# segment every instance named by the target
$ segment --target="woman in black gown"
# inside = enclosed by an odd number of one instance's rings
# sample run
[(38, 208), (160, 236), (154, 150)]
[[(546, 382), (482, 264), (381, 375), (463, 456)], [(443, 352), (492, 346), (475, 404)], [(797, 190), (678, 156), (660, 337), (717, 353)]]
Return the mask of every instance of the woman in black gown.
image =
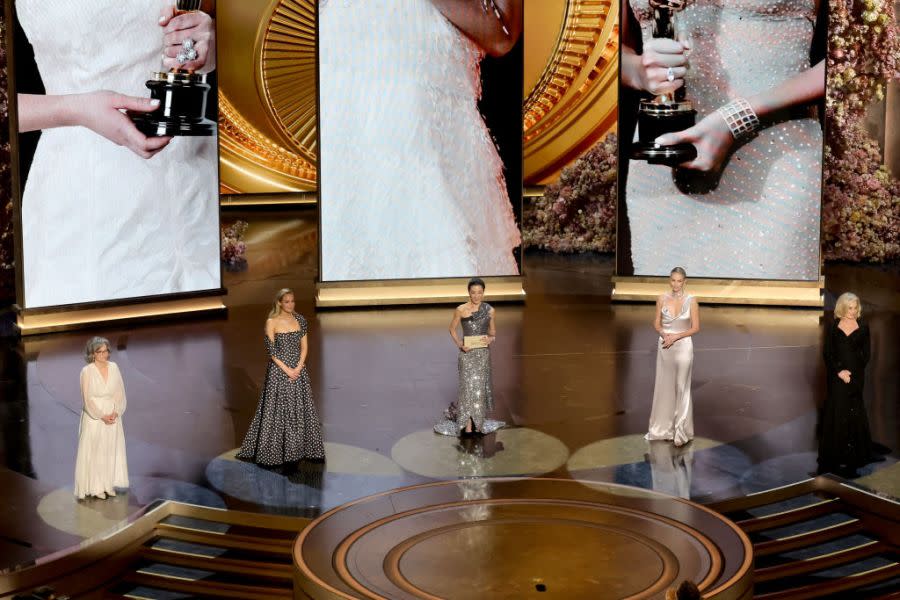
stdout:
[(300, 460), (325, 461), (324, 444), (321, 425), (313, 400), (308, 370), (305, 366), (308, 351), (306, 319), (294, 311), (295, 301), (293, 292), (286, 288), (278, 291), (266, 324), (264, 341), (269, 355), (269, 360), (260, 401), (237, 458), (254, 462), (265, 467), (295, 467)]
[(827, 396), (823, 410), (821, 433), (819, 445), (819, 473), (832, 472), (842, 475), (856, 476), (856, 469), (875, 460), (869, 425), (864, 402), (863, 392), (865, 369), (870, 357), (870, 335), (868, 326), (861, 318), (861, 305), (857, 295), (847, 292), (838, 297), (834, 313), (835, 319), (825, 331), (824, 354), (827, 373)]

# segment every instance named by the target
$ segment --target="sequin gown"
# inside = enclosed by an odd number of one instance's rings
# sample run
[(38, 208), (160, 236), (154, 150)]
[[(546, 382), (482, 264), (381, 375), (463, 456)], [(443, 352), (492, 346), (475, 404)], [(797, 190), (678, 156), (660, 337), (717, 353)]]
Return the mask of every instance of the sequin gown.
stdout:
[[(858, 321), (859, 327), (848, 336), (838, 327), (839, 319), (826, 328), (824, 344), (824, 356), (827, 374), (827, 397), (823, 408), (819, 449), (819, 466), (821, 471), (832, 471), (843, 465), (855, 469), (868, 463), (873, 454), (870, 430), (864, 400), (865, 369), (870, 357), (870, 335), (868, 326), (863, 320)], [(851, 371), (851, 380), (849, 384), (839, 378), (838, 373), (845, 369)]]
[(439, 277), (519, 274), (513, 251), (520, 243), (520, 235), (505, 184), (501, 159), (476, 104), (481, 94), (480, 63), (485, 53), (451, 24), (429, 0), (329, 0), (320, 3), (319, 18), (321, 164), (322, 276), (323, 281)]
[[(83, 396), (83, 408), (80, 420), (75, 472), (74, 495), (80, 499), (91, 496), (115, 495), (115, 488), (127, 488), (129, 484), (126, 449), (122, 416), (127, 404), (123, 380), (118, 366), (110, 361), (105, 381), (94, 362), (87, 365), (81, 370), (80, 379)], [(101, 418), (114, 412), (120, 416), (112, 425), (107, 425)]]
[[(648, 440), (673, 440), (675, 444), (681, 446), (694, 438), (692, 410), (691, 385), (693, 354), (693, 346), (692, 337), (688, 336), (680, 339), (667, 349), (662, 348), (663, 338), (658, 338), (655, 383), (648, 433), (644, 437)], [(681, 312), (677, 315), (670, 314), (668, 307), (664, 305), (662, 309), (662, 325), (664, 333), (680, 333), (689, 329), (691, 325), (691, 296), (685, 295), (682, 301)]]
[[(445, 435), (457, 435), (466, 428), (470, 418), (473, 422), (475, 430), (484, 433), (490, 433), (505, 426), (504, 422), (486, 418), (493, 408), (491, 361), (490, 347), (472, 349), (467, 352), (459, 351), (458, 362), (458, 393), (456, 406), (448, 410), (453, 420), (446, 418), (435, 425), (435, 432)], [(491, 306), (483, 301), (477, 310), (468, 317), (462, 317), (461, 324), (464, 336), (475, 336), (488, 335), (491, 318)]]
[[(630, 160), (625, 193), (632, 240), (631, 251), (635, 276), (667, 276), (673, 264), (682, 265), (692, 276), (806, 280), (819, 277), (819, 237), (822, 148), (821, 124), (805, 111), (791, 111), (791, 115), (760, 131), (758, 136), (738, 148), (726, 165), (716, 186), (710, 176), (679, 169), (677, 185), (670, 167)], [(810, 67), (809, 56), (816, 16), (814, 0), (690, 0), (686, 9), (678, 15), (679, 27), (689, 35), (693, 45), (685, 78), (688, 97), (698, 112), (697, 121), (734, 99), (763, 92)], [(645, 44), (651, 37), (652, 18), (648, 0), (630, 0)], [(674, 231), (678, 232), (678, 244), (661, 242)]]
[[(321, 460), (325, 457), (321, 425), (313, 399), (307, 367), (303, 369), (297, 380), (291, 381), (286, 373), (271, 359), (268, 365), (260, 401), (237, 458), (251, 461), (264, 466), (288, 465), (304, 459)], [(276, 357), (293, 369), (300, 361), (300, 339), (307, 334), (307, 322), (301, 315), (294, 313), (300, 329), (294, 332), (276, 333), (274, 343), (264, 336), (267, 349), (271, 357)]]
[[(29, 308), (220, 288), (217, 143), (215, 137), (178, 137), (151, 159), (145, 159), (84, 127), (58, 127), (42, 131), (25, 184), (21, 211), (25, 302)], [(160, 69), (164, 34), (156, 19), (167, 0), (127, 1), (15, 0), (16, 13), (31, 46), (47, 94), (74, 94), (106, 89), (140, 97), (150, 97), (145, 84), (151, 73)]]

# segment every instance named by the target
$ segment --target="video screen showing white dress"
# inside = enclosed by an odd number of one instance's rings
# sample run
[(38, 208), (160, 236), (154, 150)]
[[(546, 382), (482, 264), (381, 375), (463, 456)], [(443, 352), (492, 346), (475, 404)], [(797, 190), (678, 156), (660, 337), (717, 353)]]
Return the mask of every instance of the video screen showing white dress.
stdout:
[[(698, 150), (698, 159), (674, 168), (629, 158), (630, 145), (625, 142), (620, 150), (617, 269), (618, 275), (667, 276), (674, 266), (683, 266), (691, 277), (815, 281), (820, 275), (820, 233), (823, 132), (820, 103), (824, 95), (824, 32), (827, 11), (814, 0), (747, 0), (725, 5), (715, 0), (676, 1), (675, 26), (678, 46), (662, 45), (653, 39), (654, 7), (667, 0), (631, 0), (623, 6), (623, 37), (621, 47), (620, 130), (623, 140), (638, 140), (640, 125), (634, 130), (638, 98), (651, 99), (659, 86), (684, 84), (685, 97), (697, 112), (696, 123), (679, 141), (690, 141)], [(760, 114), (757, 132), (737, 142), (718, 109), (744, 98)], [(641, 64), (628, 60), (638, 54)]]
[[(522, 137), (522, 40), (500, 57), (491, 56), (449, 20), (431, 0), (319, 0), (320, 163), (321, 281), (379, 280), (481, 276), (513, 276), (519, 274)], [(481, 2), (471, 3), (481, 12)]]
[[(28, 309), (220, 289), (217, 137), (175, 137), (148, 159), (127, 146), (136, 144), (130, 120), (109, 111), (130, 108), (117, 96), (114, 102), (105, 90), (138, 99), (150, 99), (145, 83), (154, 72), (163, 71), (164, 31), (158, 20), (169, 1), (71, 0), (14, 0), (16, 81), (14, 89), (18, 92), (18, 129), (27, 131), (30, 123), (48, 123), (19, 136), (21, 197), (20, 206), (24, 307)], [(215, 51), (198, 44), (204, 58)], [(214, 112), (215, 91), (208, 96)]]

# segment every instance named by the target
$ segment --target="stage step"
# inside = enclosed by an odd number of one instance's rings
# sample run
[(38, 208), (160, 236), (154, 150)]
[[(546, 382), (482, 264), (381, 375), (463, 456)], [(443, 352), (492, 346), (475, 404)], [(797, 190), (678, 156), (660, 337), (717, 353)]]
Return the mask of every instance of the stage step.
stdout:
[(7, 587), (0, 575), (0, 596), (27, 591), (43, 586), (50, 586), (57, 595), (123, 598), (146, 600), (179, 600), (191, 598), (221, 598), (272, 599), (293, 597), (293, 573), (290, 552), (295, 539), (310, 519), (215, 509), (172, 502), (162, 502), (147, 509), (144, 515), (106, 539), (34, 568)]
[(790, 486), (710, 505), (737, 523), (753, 541), (755, 561), (754, 578), (754, 597), (769, 600), (839, 598), (900, 600), (900, 503), (870, 493), (831, 476), (807, 480)]

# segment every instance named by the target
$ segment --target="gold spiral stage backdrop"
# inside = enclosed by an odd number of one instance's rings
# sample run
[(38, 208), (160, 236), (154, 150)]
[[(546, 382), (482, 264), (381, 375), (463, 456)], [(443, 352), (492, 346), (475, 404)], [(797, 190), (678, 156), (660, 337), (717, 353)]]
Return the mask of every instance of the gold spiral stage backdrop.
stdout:
[(559, 171), (616, 127), (618, 86), (618, 0), (541, 0), (526, 3), (524, 30), (525, 47), (524, 74), (524, 177), (527, 184), (543, 184), (552, 182), (558, 177)]
[(238, 2), (219, 3), (217, 8), (219, 100), (220, 170), (221, 191), (226, 194), (269, 193), (312, 191), (316, 189), (316, 112), (315, 0), (242, 0)]

